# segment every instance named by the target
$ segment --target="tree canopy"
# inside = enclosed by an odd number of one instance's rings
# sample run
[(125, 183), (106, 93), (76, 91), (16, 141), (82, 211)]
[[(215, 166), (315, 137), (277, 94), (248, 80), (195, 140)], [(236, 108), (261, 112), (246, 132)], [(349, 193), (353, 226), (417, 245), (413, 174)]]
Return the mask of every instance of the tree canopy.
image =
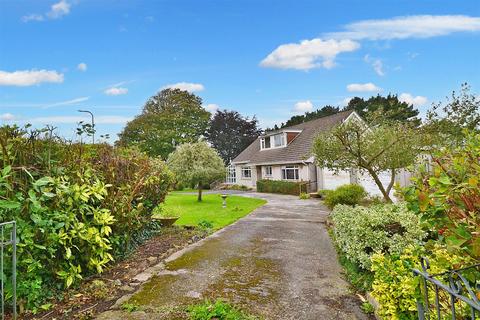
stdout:
[(402, 122), (409, 122), (418, 127), (421, 123), (421, 119), (418, 118), (419, 112), (412, 104), (400, 101), (396, 95), (389, 94), (385, 97), (380, 95), (373, 96), (366, 100), (364, 98), (356, 97), (352, 98), (344, 110), (355, 110), (363, 119), (369, 120), (370, 117), (378, 112), (383, 112), (385, 119)]
[(285, 124), (282, 123), (281, 127), (287, 127), (295, 125), (320, 118), (326, 116), (332, 115), (337, 113), (340, 112), (340, 108), (328, 105), (311, 112), (306, 112), (305, 114), (292, 116)]
[(227, 163), (232, 160), (250, 144), (261, 134), (261, 130), (258, 127), (258, 122), (256, 118), (249, 119), (248, 117), (244, 117), (236, 111), (218, 110), (210, 121), (206, 135), (207, 139), (218, 152), (226, 164)]
[(188, 143), (178, 146), (174, 152), (169, 155), (167, 162), (167, 164), (170, 169), (175, 175), (178, 182), (197, 186), (198, 190), (198, 201), (202, 201), (202, 186), (224, 178), (225, 174), (225, 167), (222, 159), (218, 154), (216, 150), (208, 146), (206, 142), (198, 142), (196, 143)]
[(151, 156), (160, 156), (165, 159), (173, 152), (176, 146), (183, 143), (195, 142), (204, 135), (208, 126), (210, 115), (211, 114), (202, 107), (202, 99), (194, 94), (178, 89), (165, 89), (148, 99), (144, 106), (142, 113), (129, 122), (120, 134), (118, 144), (123, 145), (135, 145)]
[[(352, 168), (357, 168), (361, 171), (366, 172), (370, 175), (380, 190), (386, 201), (391, 202), (390, 193), (394, 184), (397, 171), (413, 164), (421, 149), (422, 141), (420, 131), (410, 123), (404, 123), (396, 121), (377, 120), (374, 126), (370, 126), (362, 121), (350, 121), (342, 124), (328, 132), (323, 133), (314, 140), (313, 152), (318, 166), (336, 170), (348, 170)], [(382, 183), (378, 175), (383, 172), (391, 173), (391, 179), (386, 186)]]

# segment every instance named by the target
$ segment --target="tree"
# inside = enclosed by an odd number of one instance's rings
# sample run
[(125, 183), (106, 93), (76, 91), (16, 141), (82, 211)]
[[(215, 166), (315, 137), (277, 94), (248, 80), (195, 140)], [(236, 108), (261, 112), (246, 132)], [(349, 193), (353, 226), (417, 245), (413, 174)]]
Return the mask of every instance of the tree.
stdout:
[(459, 95), (453, 90), (451, 98), (447, 97), (447, 101), (445, 104), (439, 103), (433, 105), (431, 110), (427, 111), (427, 126), (445, 139), (457, 141), (459, 140), (463, 140), (464, 136), (462, 130), (466, 129), (470, 131), (480, 131), (480, 96), (470, 93), (470, 86), (466, 83), (463, 83)]
[(248, 117), (244, 117), (236, 111), (218, 110), (210, 122), (206, 135), (207, 139), (218, 152), (226, 164), (233, 159), (257, 138), (261, 134), (261, 130), (258, 127), (258, 122), (256, 118), (249, 119)]
[(385, 97), (379, 95), (373, 96), (367, 100), (357, 97), (352, 98), (344, 110), (354, 110), (363, 118), (367, 120), (378, 111), (384, 113), (386, 119), (401, 122), (409, 122), (416, 126), (420, 126), (421, 121), (417, 116), (419, 115), (419, 111), (412, 106), (414, 105), (399, 101), (397, 95), (389, 95)]
[(282, 128), (291, 126), (295, 125), (320, 118), (338, 113), (340, 109), (341, 108), (328, 105), (311, 112), (306, 112), (305, 114), (292, 116), (284, 125), (282, 122)]
[[(360, 120), (353, 120), (342, 124), (328, 132), (321, 134), (315, 139), (313, 149), (317, 164), (321, 167), (337, 170), (346, 170), (357, 168), (361, 171), (366, 172), (371, 176), (387, 202), (392, 202), (389, 194), (394, 184), (397, 171), (413, 164), (421, 148), (422, 144), (420, 129), (416, 129), (413, 124), (381, 119), (369, 125)], [(390, 172), (391, 178), (388, 184), (384, 186), (379, 178), (379, 174), (386, 171)]]
[(160, 156), (165, 159), (174, 150), (176, 146), (184, 143), (195, 142), (205, 134), (211, 114), (202, 107), (202, 99), (191, 93), (177, 89), (164, 89), (157, 94), (151, 97), (145, 104), (142, 113), (129, 122), (119, 135), (118, 145), (136, 145), (143, 151), (152, 156)]
[(176, 150), (168, 156), (167, 164), (171, 170), (175, 175), (178, 182), (186, 184), (196, 185), (198, 190), (198, 201), (202, 201), (202, 185), (214, 182), (224, 177), (225, 173), (225, 167), (222, 159), (214, 149), (210, 147), (204, 142), (198, 142), (196, 143), (188, 143), (178, 146)]

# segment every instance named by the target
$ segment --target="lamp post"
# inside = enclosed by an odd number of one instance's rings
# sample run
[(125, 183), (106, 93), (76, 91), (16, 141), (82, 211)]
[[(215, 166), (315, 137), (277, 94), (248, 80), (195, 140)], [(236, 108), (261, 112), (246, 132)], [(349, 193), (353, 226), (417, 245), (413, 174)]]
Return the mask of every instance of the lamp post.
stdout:
[(87, 110), (78, 110), (78, 112), (86, 113), (90, 114), (91, 118), (92, 134), (92, 144), (95, 144), (95, 130), (94, 126), (95, 126), (94, 120), (94, 116), (92, 112)]

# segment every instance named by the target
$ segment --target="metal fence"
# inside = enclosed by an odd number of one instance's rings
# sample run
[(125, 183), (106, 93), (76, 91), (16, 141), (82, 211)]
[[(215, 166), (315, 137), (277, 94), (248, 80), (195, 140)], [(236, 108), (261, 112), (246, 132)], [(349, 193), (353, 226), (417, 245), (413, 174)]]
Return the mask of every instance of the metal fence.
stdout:
[(476, 264), (468, 267), (437, 274), (429, 274), (430, 265), (427, 258), (421, 258), (422, 271), (415, 269), (413, 271), (414, 275), (420, 277), (420, 296), (417, 300), (418, 317), (420, 320), (441, 319), (477, 319), (480, 315), (480, 302), (477, 296), (480, 286), (480, 264)]
[[(0, 287), (2, 320), (5, 319), (6, 315), (10, 316), (9, 318), (16, 319), (17, 315), (16, 304), (16, 246), (17, 242), (16, 237), (16, 222), (14, 221), (0, 223), (0, 271), (1, 279)], [(11, 313), (7, 311), (11, 309)]]

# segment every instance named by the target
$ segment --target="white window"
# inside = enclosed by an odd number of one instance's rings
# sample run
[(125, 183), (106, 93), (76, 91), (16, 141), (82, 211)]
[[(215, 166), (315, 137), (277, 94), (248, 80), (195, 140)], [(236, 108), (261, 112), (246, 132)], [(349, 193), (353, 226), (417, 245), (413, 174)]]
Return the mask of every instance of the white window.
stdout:
[(264, 169), (264, 173), (265, 177), (272, 177), (272, 166), (265, 166)]
[(286, 166), (282, 167), (282, 179), (285, 180), (299, 180), (299, 169), (297, 165), (294, 165), (290, 166)]
[(280, 147), (284, 145), (285, 145), (285, 138), (283, 132), (282, 134), (278, 134), (274, 135), (274, 146), (276, 147)]
[(241, 174), (242, 178), (251, 178), (251, 167), (249, 167), (245, 166), (241, 168)]
[(271, 142), (270, 137), (263, 137), (265, 138), (261, 138), (261, 149), (269, 149), (271, 146)]
[(226, 178), (226, 183), (229, 184), (235, 184), (236, 182), (236, 170), (234, 165), (230, 165), (227, 167)]

